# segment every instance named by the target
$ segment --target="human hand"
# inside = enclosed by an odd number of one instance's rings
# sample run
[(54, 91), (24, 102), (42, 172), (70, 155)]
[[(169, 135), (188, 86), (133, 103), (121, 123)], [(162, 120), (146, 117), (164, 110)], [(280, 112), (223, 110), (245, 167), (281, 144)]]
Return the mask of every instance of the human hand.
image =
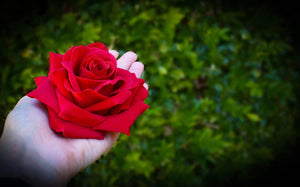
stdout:
[[(17, 177), (22, 179), (35, 186), (65, 186), (69, 180), (80, 171), (95, 162), (100, 156), (109, 151), (119, 137), (119, 133), (113, 132), (106, 132), (104, 140), (88, 139), (71, 139), (63, 137), (55, 133), (49, 126), (49, 122), (47, 110), (42, 103), (35, 99), (24, 96), (18, 103), (8, 116), (5, 123), (5, 127), (0, 142), (0, 175), (6, 177)], [(141, 62), (136, 62), (137, 58), (136, 54), (132, 52), (127, 52), (117, 60), (117, 67), (128, 70), (140, 77), (143, 71), (144, 67)], [(118, 51), (110, 50), (110, 53), (117, 58), (119, 54)], [(148, 85), (144, 84), (145, 88), (148, 89)]]

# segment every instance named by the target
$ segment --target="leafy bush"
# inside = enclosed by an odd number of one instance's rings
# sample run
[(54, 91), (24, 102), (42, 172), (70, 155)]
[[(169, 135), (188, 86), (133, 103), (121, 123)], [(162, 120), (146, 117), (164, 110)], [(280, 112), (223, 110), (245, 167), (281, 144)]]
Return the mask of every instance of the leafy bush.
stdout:
[[(102, 42), (111, 48), (120, 50), (121, 54), (129, 50), (137, 52), (140, 60), (145, 64), (144, 78), (150, 87), (150, 95), (146, 101), (151, 108), (138, 119), (132, 128), (131, 136), (121, 135), (116, 145), (111, 152), (80, 173), (71, 181), (70, 185), (81, 186), (85, 185), (94, 186), (176, 186), (180, 184), (191, 185), (207, 185), (220, 182), (227, 182), (235, 175), (247, 177), (253, 165), (269, 163), (284, 146), (296, 137), (294, 127), (297, 99), (295, 95), (295, 83), (299, 78), (297, 73), (291, 68), (294, 58), (288, 55), (293, 53), (293, 48), (285, 39), (285, 33), (280, 30), (280, 24), (269, 20), (267, 16), (260, 16), (260, 12), (249, 10), (248, 12), (223, 10), (218, 2), (193, 2), (185, 3), (179, 0), (166, 2), (156, 1), (144, 1), (129, 3), (113, 1), (97, 3), (96, 1), (81, 1), (69, 3), (49, 2), (49, 8), (46, 14), (32, 21), (32, 26), (19, 23), (11, 26), (12, 33), (2, 32), (1, 43), (1, 61), (5, 63), (0, 67), (1, 77), (0, 103), (2, 119), (8, 114), (19, 98), (35, 87), (32, 81), (34, 77), (48, 74), (48, 52), (64, 53), (72, 45), (84, 45), (96, 41)], [(68, 8), (54, 9), (55, 5)], [(269, 24), (261, 27), (267, 19)]]

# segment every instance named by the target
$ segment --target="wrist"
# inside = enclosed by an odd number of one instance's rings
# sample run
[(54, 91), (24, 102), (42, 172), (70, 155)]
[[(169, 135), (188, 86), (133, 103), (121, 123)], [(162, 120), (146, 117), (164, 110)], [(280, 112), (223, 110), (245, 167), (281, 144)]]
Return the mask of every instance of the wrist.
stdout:
[(54, 187), (66, 186), (68, 180), (59, 170), (55, 168), (47, 158), (44, 158), (37, 152), (28, 148), (24, 154), (24, 158), (21, 164), (22, 165), (21, 169), (21, 175), (24, 180), (34, 186), (42, 186), (48, 187), (56, 186)]
[(20, 174), (21, 168), (20, 159), (18, 159), (18, 155), (20, 157), (22, 157), (21, 153), (20, 153), (16, 150), (18, 149), (16, 146), (12, 145), (8, 145), (7, 142), (2, 139), (1, 138), (0, 145), (0, 176), (3, 177), (20, 178), (21, 174), (21, 172)]
[(44, 164), (40, 162), (36, 163), (35, 161), (33, 162), (24, 162), (23, 165), (21, 172), (21, 178), (28, 183), (34, 186), (56, 187), (66, 186), (68, 180), (65, 180), (65, 178), (59, 175), (59, 173), (53, 169), (48, 167)]
[(35, 186), (43, 186), (47, 187), (58, 186), (58, 187), (67, 185), (68, 179), (52, 167), (47, 164), (46, 160), (43, 160), (38, 153), (36, 153), (32, 150), (27, 149), (25, 144), (21, 146), (17, 145), (12, 145), (7, 141), (1, 137), (0, 142), (0, 177), (4, 179), (20, 180), (20, 179), (30, 185)]

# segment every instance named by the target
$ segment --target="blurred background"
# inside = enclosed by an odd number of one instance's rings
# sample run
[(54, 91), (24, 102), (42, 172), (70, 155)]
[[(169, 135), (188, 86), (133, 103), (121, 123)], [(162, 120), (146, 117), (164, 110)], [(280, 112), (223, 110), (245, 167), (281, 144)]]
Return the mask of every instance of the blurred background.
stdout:
[(150, 94), (145, 102), (151, 106), (132, 126), (130, 136), (122, 135), (109, 154), (105, 155), (94, 164), (78, 174), (70, 181), (69, 186), (249, 186), (262, 186), (281, 183), (287, 185), (297, 180), (299, 163), (297, 152), (299, 135), (299, 69), (299, 22), (295, 3), (288, 0), (283, 2), (218, 0), (186, 1), (179, 0), (111, 1), (83, 0), (75, 1), (12, 1), (1, 3), (0, 64), (0, 101), (1, 131), (6, 116), (19, 99), (35, 87), (33, 79), (37, 76), (47, 75), (49, 52), (65, 53), (72, 45), (85, 45), (97, 41), (123, 53), (130, 50), (135, 51), (145, 66), (143, 77), (149, 85)]

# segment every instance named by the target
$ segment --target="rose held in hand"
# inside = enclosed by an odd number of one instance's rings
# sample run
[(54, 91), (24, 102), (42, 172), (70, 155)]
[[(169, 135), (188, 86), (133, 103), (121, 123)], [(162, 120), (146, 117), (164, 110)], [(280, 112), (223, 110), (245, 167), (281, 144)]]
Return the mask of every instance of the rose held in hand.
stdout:
[(35, 80), (37, 88), (27, 95), (37, 99), (47, 106), (50, 127), (57, 132), (61, 132), (63, 136), (71, 138), (90, 138), (103, 139), (106, 131), (120, 132), (130, 135), (130, 128), (138, 116), (150, 107), (143, 102), (146, 98), (149, 92), (143, 87), (144, 79), (137, 78), (135, 74), (123, 69), (117, 68), (117, 63), (115, 57), (109, 53), (105, 45), (101, 43), (94, 43), (86, 46), (76, 46), (72, 47), (63, 55), (54, 53), (50, 53), (50, 68), (48, 76), (38, 77)]

